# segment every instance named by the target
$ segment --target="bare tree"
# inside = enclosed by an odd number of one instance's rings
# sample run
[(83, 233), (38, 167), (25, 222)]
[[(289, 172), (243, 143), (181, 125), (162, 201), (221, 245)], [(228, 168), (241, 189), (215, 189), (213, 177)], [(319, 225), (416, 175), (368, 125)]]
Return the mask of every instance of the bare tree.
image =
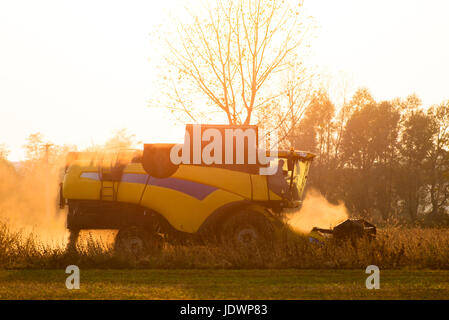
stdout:
[(257, 118), (269, 113), (273, 115), (273, 109), (296, 114), (290, 109), (297, 107), (292, 100), (291, 91), (302, 85), (307, 77), (303, 74), (297, 74), (294, 84), (290, 82), (290, 87), (281, 85), (283, 77), (288, 77), (288, 73), (295, 67), (297, 71), (300, 50), (310, 25), (304, 21), (302, 13), (302, 1), (256, 0), (218, 0), (204, 5), (198, 11), (190, 12), (189, 20), (178, 21), (175, 36), (166, 38), (166, 44), (169, 49), (165, 60), (161, 94), (165, 99), (152, 99), (151, 104), (159, 104), (175, 113), (183, 115), (195, 122), (206, 120), (217, 120), (222, 115), (231, 124), (247, 124), (258, 122)]

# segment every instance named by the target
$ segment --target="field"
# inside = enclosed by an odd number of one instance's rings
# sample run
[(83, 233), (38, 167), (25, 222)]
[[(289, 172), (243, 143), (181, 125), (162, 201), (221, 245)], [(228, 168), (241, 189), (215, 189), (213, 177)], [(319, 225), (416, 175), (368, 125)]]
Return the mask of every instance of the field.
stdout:
[[(0, 299), (449, 299), (449, 229), (396, 228), (380, 229), (377, 240), (371, 242), (345, 243), (327, 242), (319, 245), (310, 243), (306, 237), (290, 233), (280, 234), (274, 246), (268, 251), (240, 253), (231, 248), (201, 245), (189, 246), (167, 246), (159, 254), (137, 261), (116, 255), (111, 248), (111, 242), (87, 233), (79, 244), (77, 253), (66, 253), (63, 243), (52, 247), (34, 237), (12, 231), (5, 224), (0, 231)], [(81, 290), (68, 290), (65, 286), (66, 278), (65, 267), (73, 264), (79, 266), (81, 273)], [(365, 286), (366, 275), (365, 268), (373, 263), (381, 269), (379, 290), (368, 290)]]
[(376, 241), (362, 241), (355, 243), (341, 243), (330, 241), (320, 244), (311, 244), (306, 237), (290, 232), (281, 233), (270, 246), (263, 250), (241, 252), (233, 248), (214, 245), (183, 245), (175, 246), (167, 245), (162, 252), (136, 260), (116, 255), (112, 247), (112, 243), (89, 233), (78, 243), (78, 254), (67, 254), (64, 243), (51, 246), (32, 236), (9, 230), (7, 226), (0, 224), (0, 269), (61, 269), (73, 264), (83, 269), (363, 269), (370, 265), (375, 265), (384, 270), (402, 270), (406, 269), (421, 270), (425, 269), (438, 270), (449, 270), (449, 229), (397, 228), (380, 229)]
[(0, 270), (0, 299), (449, 299), (449, 271), (439, 271), (425, 270), (415, 271), (393, 270), (381, 270), (380, 277), (381, 288), (377, 290), (368, 290), (365, 286), (366, 275), (364, 270), (196, 270), (80, 270), (80, 290), (68, 290), (65, 286), (66, 273), (62, 270)]

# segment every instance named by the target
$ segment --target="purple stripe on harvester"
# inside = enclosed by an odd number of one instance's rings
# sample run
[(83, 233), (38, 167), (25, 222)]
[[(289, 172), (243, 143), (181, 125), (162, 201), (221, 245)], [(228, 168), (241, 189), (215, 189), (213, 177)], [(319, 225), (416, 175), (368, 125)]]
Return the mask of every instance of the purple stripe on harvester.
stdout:
[(185, 193), (200, 200), (202, 200), (218, 188), (191, 181), (181, 179), (173, 178), (167, 178), (161, 179), (150, 177), (149, 181), (149, 185), (167, 188)]
[(121, 181), (124, 182), (137, 183), (141, 184), (145, 184), (147, 180), (148, 176), (147, 174), (140, 174), (126, 173), (122, 175), (122, 177)]
[[(148, 185), (156, 186), (170, 189), (178, 191), (186, 194), (196, 198), (202, 200), (208, 196), (208, 195), (217, 190), (217, 188), (203, 184), (191, 181), (175, 178), (169, 178), (159, 179), (154, 177), (150, 177)], [(144, 184), (147, 182), (148, 174), (123, 173), (121, 181), (124, 182), (131, 183)], [(81, 177), (95, 180), (99, 180), (98, 173), (92, 172), (82, 172)]]
[(85, 178), (95, 180), (99, 180), (98, 173), (96, 172), (83, 172), (80, 177), (83, 178)]

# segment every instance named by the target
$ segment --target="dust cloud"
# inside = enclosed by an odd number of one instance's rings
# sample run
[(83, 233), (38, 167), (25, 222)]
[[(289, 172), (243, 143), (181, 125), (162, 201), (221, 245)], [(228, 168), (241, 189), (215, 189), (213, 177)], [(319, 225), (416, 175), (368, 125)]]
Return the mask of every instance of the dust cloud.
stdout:
[[(74, 160), (79, 157), (92, 162), (96, 165), (101, 165), (109, 166), (116, 161), (129, 162), (136, 154), (116, 153), (120, 150), (133, 148), (137, 143), (133, 134), (129, 134), (125, 128), (117, 131), (104, 145), (92, 145), (81, 153), (68, 153), (77, 150), (76, 146), (43, 144), (40, 133), (31, 134), (25, 147), (28, 160), (15, 163), (9, 162), (0, 156), (0, 228), (6, 226), (11, 231), (20, 231), (25, 241), (27, 236), (32, 235), (37, 242), (47, 246), (58, 247), (67, 245), (69, 233), (66, 228), (67, 208), (60, 210), (59, 205), (59, 186), (64, 174), (64, 168)], [(114, 232), (104, 231), (106, 232), (83, 232), (80, 238), (94, 239), (100, 241), (104, 239), (110, 242), (114, 237)], [(46, 153), (41, 150), (46, 147)], [(0, 229), (0, 237), (3, 230)]]
[(344, 204), (340, 203), (336, 205), (329, 203), (319, 191), (312, 189), (307, 191), (307, 193), (300, 209), (287, 215), (287, 223), (292, 226), (294, 230), (303, 233), (309, 233), (314, 227), (325, 228), (331, 228), (344, 221), (349, 217), (347, 210)]
[(62, 175), (64, 166), (52, 164), (50, 167), (46, 161), (35, 161), (21, 162), (15, 166), (8, 162), (0, 160), (0, 223), (4, 223), (13, 231), (21, 231), (24, 236), (31, 235), (40, 243), (54, 247), (66, 244), (68, 233), (66, 230), (66, 212), (59, 209), (58, 203), (59, 195), (59, 185)]
[[(64, 169), (68, 161), (65, 155), (59, 159), (48, 164), (45, 160), (27, 161), (20, 162), (15, 165), (0, 159), (0, 227), (5, 226), (11, 231), (20, 233), (24, 242), (30, 235), (39, 244), (52, 248), (61, 248), (67, 246), (69, 232), (66, 228), (67, 208), (59, 209), (59, 190), (64, 174)], [(87, 230), (80, 233), (80, 242), (85, 243), (94, 241), (108, 246), (114, 241), (116, 230)], [(100, 157), (98, 152), (83, 153), (83, 160), (99, 161)], [(108, 159), (102, 156), (101, 160), (108, 163)]]

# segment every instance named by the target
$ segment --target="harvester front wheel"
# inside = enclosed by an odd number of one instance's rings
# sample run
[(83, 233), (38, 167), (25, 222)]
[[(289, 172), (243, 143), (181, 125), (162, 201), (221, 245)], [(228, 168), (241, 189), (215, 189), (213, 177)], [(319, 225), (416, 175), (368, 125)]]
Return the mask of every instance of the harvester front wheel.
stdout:
[(244, 212), (240, 212), (226, 219), (223, 225), (222, 234), (222, 241), (224, 245), (231, 246), (239, 250), (249, 251), (265, 249), (269, 248), (273, 242), (274, 232), (273, 226), (265, 216), (257, 212), (245, 211)]
[(115, 239), (115, 244), (114, 248), (117, 253), (128, 257), (137, 258), (142, 258), (149, 255), (153, 255), (159, 253), (162, 248), (162, 240), (158, 234), (152, 233), (144, 228), (139, 227), (135, 226), (131, 226), (120, 229)]

